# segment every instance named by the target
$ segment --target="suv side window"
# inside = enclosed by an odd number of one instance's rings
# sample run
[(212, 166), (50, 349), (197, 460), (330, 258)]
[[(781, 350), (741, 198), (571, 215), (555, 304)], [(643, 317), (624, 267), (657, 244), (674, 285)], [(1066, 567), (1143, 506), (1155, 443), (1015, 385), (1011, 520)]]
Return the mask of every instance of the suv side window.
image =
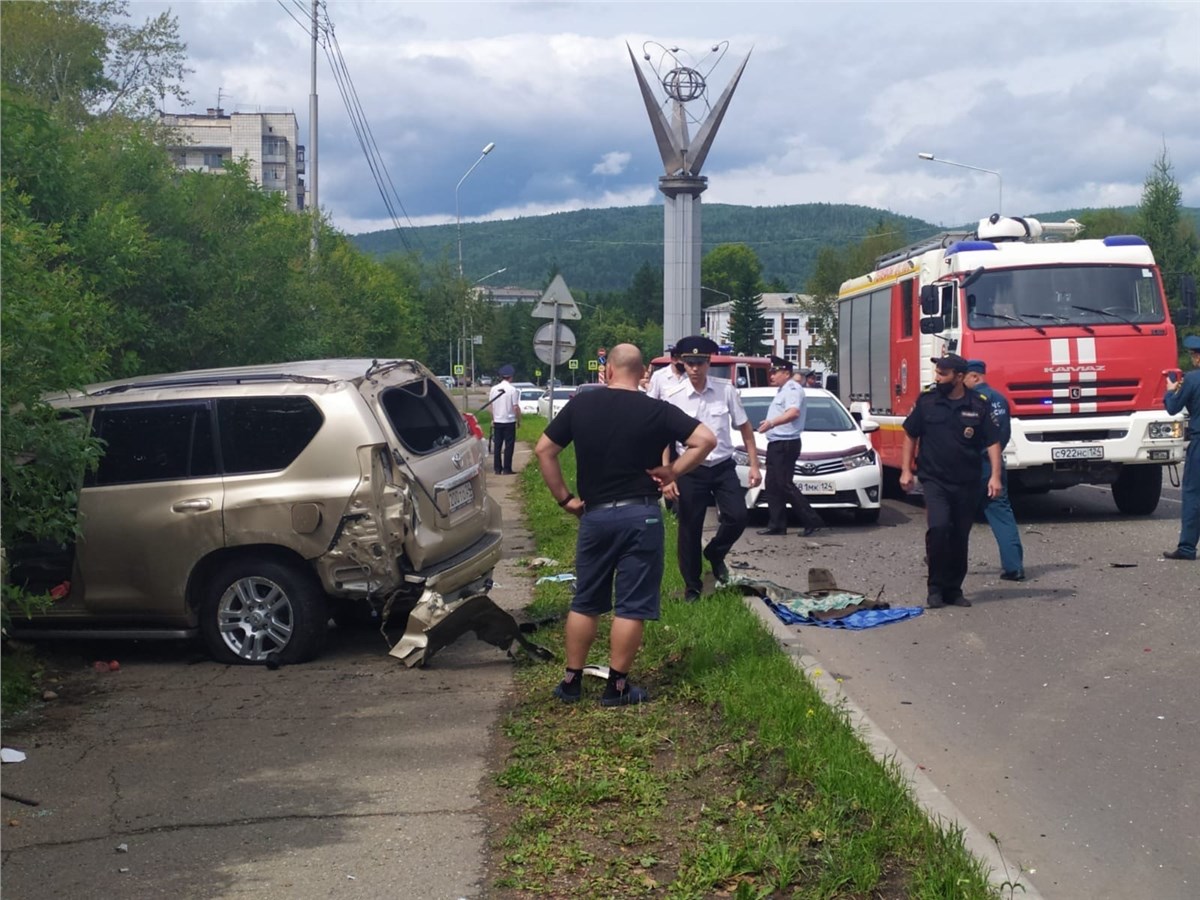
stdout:
[(217, 474), (210, 409), (205, 402), (138, 406), (98, 407), (93, 420), (94, 434), (106, 444), (97, 471), (86, 476), (85, 486), (97, 486), (201, 477)]
[(224, 473), (240, 474), (283, 470), (289, 466), (311, 441), (323, 424), (323, 416), (308, 397), (271, 397), (223, 399), (217, 401), (217, 415)]
[(466, 434), (463, 418), (445, 392), (428, 389), (424, 381), (386, 390), (382, 395), (381, 402), (393, 430), (406, 448), (414, 453), (425, 454), (456, 442)]

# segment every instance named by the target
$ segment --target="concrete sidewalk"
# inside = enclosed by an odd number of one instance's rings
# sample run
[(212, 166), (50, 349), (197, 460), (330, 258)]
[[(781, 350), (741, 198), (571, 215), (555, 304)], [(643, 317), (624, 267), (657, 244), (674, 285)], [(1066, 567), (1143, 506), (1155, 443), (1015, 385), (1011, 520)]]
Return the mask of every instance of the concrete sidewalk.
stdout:
[[(26, 762), (3, 766), (4, 791), (38, 801), (37, 808), (3, 800), (3, 877), (5, 900), (38, 900), (49, 897), (364, 897), (480, 898), (486, 896), (486, 826), (481, 791), (488, 777), (487, 752), (498, 717), (513, 686), (513, 665), (502, 652), (467, 635), (439, 652), (425, 669), (409, 669), (388, 655), (381, 636), (371, 631), (333, 633), (328, 653), (314, 663), (275, 670), (217, 665), (181, 643), (57, 645), (51, 651), (64, 670), (59, 699), (46, 705), (34, 719), (7, 729), (3, 744), (27, 752)], [(505, 512), (505, 559), (496, 570), (493, 600), (512, 612), (527, 605), (531, 581), (513, 560), (532, 555), (532, 542), (522, 523), (517, 476), (490, 476), (489, 491)], [(97, 674), (90, 667), (91, 658), (120, 659), (120, 672)], [(519, 444), (514, 468), (522, 468), (531, 453)]]

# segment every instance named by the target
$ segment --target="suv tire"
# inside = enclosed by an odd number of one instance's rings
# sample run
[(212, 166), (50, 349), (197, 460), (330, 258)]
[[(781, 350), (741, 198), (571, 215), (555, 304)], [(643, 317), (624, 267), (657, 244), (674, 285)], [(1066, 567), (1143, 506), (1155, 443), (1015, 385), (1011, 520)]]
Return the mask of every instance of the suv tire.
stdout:
[(216, 660), (229, 664), (303, 663), (318, 655), (324, 645), (328, 628), (327, 603), (319, 585), (309, 573), (278, 561), (244, 558), (224, 564), (209, 581), (200, 609), (201, 634), (210, 653)]

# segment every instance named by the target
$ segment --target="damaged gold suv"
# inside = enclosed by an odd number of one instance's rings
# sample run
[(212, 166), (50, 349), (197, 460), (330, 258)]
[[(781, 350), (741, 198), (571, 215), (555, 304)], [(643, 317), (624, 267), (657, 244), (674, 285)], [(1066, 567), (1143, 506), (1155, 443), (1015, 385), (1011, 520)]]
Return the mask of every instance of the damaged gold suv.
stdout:
[(51, 400), (54, 406), (82, 415), (105, 449), (97, 469), (88, 475), (78, 495), (79, 530), (75, 543), (22, 554), (13, 571), (31, 589), (48, 591), (60, 599), (47, 612), (13, 624), (27, 636), (185, 637), (199, 633), (215, 659), (232, 663), (297, 662), (314, 657), (324, 645), (330, 614), (346, 603), (411, 610), (421, 596), (434, 596), (441, 605), (488, 591), (501, 551), (500, 513), (484, 488), (484, 445), (473, 437), (438, 378), (413, 360), (342, 359), (184, 372), (105, 383)]

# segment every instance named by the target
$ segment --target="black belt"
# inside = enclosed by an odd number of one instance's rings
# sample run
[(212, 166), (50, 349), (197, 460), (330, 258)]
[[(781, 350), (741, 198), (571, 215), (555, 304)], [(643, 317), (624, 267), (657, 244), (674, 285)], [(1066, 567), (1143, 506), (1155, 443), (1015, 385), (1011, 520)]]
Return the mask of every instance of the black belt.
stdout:
[(590, 511), (600, 509), (612, 509), (637, 505), (652, 505), (657, 506), (659, 503), (659, 496), (643, 496), (638, 497), (605, 502), (594, 504), (586, 504), (586, 509)]

